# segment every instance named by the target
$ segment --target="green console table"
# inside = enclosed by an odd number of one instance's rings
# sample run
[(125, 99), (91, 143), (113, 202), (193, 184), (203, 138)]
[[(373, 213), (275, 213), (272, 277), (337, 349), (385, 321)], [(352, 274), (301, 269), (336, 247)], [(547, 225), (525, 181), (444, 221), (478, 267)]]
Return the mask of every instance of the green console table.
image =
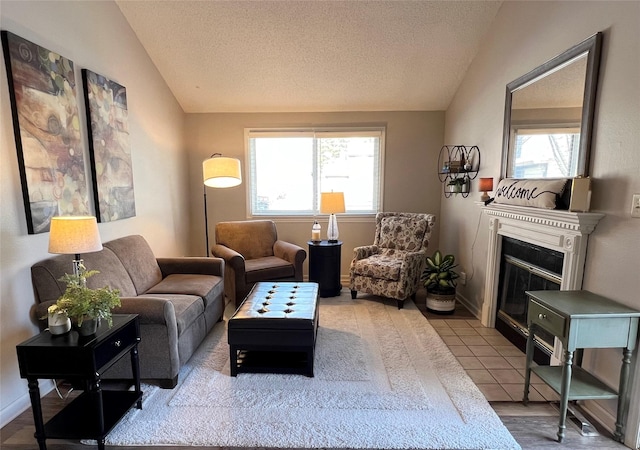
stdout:
[[(640, 312), (588, 291), (565, 291), (542, 290), (525, 292), (529, 298), (527, 322), (529, 334), (526, 349), (526, 365), (524, 395), (523, 401), (527, 405), (531, 373), (535, 373), (548, 385), (560, 395), (560, 416), (557, 437), (561, 443), (565, 436), (567, 407), (569, 401), (596, 399), (618, 399), (615, 439), (621, 442), (624, 438), (624, 427), (628, 404), (628, 386), (631, 356), (635, 345), (640, 317)], [(617, 392), (580, 367), (573, 367), (574, 351), (587, 348), (624, 348), (618, 390)], [(534, 334), (537, 328), (543, 329), (557, 337), (563, 345), (563, 363), (559, 366), (531, 366), (534, 347)]]

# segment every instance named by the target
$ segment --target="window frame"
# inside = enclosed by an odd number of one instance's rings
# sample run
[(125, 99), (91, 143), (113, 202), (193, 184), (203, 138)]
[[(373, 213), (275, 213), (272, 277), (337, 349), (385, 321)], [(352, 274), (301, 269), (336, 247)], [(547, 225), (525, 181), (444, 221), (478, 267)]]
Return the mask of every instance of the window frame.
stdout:
[[(357, 133), (363, 133), (359, 136), (374, 135), (379, 138), (379, 144), (377, 168), (378, 176), (377, 211), (363, 213), (347, 212), (340, 214), (341, 218), (346, 217), (358, 221), (358, 217), (367, 220), (383, 210), (384, 173), (386, 126), (381, 125), (377, 126), (338, 126), (316, 127), (272, 127), (254, 127), (244, 128), (245, 164), (245, 177), (247, 185), (246, 194), (246, 218), (251, 219), (267, 219), (280, 220), (285, 219), (290, 222), (306, 222), (311, 218), (322, 216), (320, 212), (319, 195), (313, 201), (313, 211), (305, 212), (298, 214), (275, 214), (271, 211), (264, 214), (257, 214), (253, 212), (252, 204), (255, 179), (255, 169), (250, 146), (250, 138), (262, 136), (267, 137), (278, 137), (278, 135), (290, 137), (331, 137), (331, 135), (352, 134), (357, 137)], [(315, 191), (319, 183), (317, 162), (314, 162), (313, 173), (316, 178), (313, 182)]]

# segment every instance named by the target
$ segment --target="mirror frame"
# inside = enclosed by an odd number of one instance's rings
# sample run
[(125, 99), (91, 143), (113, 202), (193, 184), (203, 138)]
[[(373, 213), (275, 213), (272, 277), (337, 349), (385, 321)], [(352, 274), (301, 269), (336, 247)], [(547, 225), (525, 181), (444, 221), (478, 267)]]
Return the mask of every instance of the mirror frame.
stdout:
[(599, 70), (602, 41), (602, 32), (598, 32), (592, 36), (506, 85), (506, 89), (502, 157), (501, 178), (508, 178), (507, 172), (510, 154), (511, 115), (512, 107), (512, 94), (553, 72), (569, 62), (583, 54), (587, 54), (587, 60), (581, 120), (580, 139), (578, 153), (577, 172), (576, 176), (588, 176), (590, 159), (591, 140), (592, 134), (597, 82)]

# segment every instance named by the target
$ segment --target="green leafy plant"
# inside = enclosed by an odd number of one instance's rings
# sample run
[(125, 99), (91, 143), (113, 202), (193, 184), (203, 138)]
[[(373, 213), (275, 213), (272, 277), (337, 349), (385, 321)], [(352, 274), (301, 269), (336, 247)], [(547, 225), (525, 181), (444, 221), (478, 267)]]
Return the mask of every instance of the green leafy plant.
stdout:
[(434, 293), (445, 294), (454, 293), (456, 288), (456, 280), (459, 276), (453, 269), (457, 266), (454, 255), (449, 254), (444, 257), (438, 249), (432, 257), (428, 257), (426, 261), (426, 266), (422, 274), (421, 279), (427, 290)]
[(448, 185), (453, 186), (461, 186), (465, 184), (466, 184), (466, 178), (464, 177), (460, 178), (455, 178), (451, 179), (448, 183)]
[(58, 313), (63, 312), (79, 326), (82, 325), (83, 320), (90, 319), (106, 319), (110, 327), (112, 324), (112, 309), (121, 305), (119, 290), (107, 287), (92, 289), (86, 287), (86, 279), (98, 273), (96, 270), (89, 271), (81, 264), (79, 274), (65, 274), (60, 280), (65, 282), (67, 285), (65, 292), (56, 302), (56, 310)]

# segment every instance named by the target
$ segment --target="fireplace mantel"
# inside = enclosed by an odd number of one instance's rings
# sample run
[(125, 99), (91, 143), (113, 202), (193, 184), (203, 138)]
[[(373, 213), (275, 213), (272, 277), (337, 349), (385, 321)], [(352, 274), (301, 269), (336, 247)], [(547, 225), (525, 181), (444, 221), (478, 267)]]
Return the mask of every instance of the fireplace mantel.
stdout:
[(498, 287), (502, 241), (501, 237), (505, 236), (564, 253), (564, 260), (562, 272), (561, 290), (581, 290), (588, 238), (604, 215), (600, 213), (585, 213), (560, 210), (550, 210), (528, 207), (494, 204), (481, 207), (489, 219), (489, 237), (487, 259), (487, 268), (481, 321), (484, 326), (495, 327), (498, 297)]

